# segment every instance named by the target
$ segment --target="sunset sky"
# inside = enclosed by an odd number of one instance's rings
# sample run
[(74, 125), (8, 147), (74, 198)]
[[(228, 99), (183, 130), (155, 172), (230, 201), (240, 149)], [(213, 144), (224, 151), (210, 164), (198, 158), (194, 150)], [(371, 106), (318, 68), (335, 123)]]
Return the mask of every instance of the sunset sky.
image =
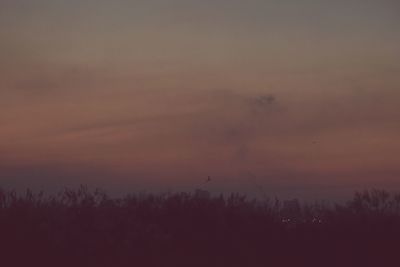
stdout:
[[(270, 0), (205, 0), (201, 1), (191, 0), (0, 0), (0, 186), (20, 188), (60, 188), (84, 183), (114, 192), (165, 190), (179, 191), (200, 188), (218, 192), (238, 191), (257, 195), (264, 193), (286, 197), (336, 198), (358, 189), (373, 187), (400, 190), (400, 3), (396, 0)], [(212, 183), (203, 184), (208, 175), (212, 177)]]

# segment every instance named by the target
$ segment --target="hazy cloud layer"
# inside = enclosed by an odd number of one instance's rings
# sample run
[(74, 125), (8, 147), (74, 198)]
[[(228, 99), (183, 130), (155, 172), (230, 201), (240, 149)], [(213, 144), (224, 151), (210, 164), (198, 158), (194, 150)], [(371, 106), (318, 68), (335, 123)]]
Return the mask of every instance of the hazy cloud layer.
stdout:
[(400, 65), (399, 6), (396, 1), (219, 1), (130, 1), (0, 1), (0, 160), (1, 170), (9, 183), (21, 176), (17, 185), (33, 184), (42, 173), (44, 181), (68, 185), (67, 176), (83, 177), (89, 172), (98, 177), (91, 181), (123, 188), (124, 184), (145, 185), (195, 186), (197, 179), (211, 174), (219, 179), (213, 189), (254, 187), (250, 177), (256, 177), (257, 183), (270, 188), (355, 188), (360, 185), (395, 186), (399, 170)]

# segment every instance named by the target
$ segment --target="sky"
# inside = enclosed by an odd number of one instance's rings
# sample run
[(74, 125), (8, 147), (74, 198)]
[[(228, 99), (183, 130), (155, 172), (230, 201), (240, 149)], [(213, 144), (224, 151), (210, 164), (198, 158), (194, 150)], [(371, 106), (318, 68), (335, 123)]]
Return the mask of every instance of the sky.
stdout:
[[(355, 190), (374, 187), (400, 191), (400, 3), (396, 0), (273, 0), (213, 0), (145, 0), (130, 1), (124, 0), (0, 0), (0, 183), (3, 187), (51, 189), (83, 183), (114, 192), (141, 191), (182, 191), (200, 188), (216, 192), (238, 191), (259, 196), (263, 194), (307, 198), (339, 198)], [(203, 183), (208, 176), (213, 177), (210, 183)]]

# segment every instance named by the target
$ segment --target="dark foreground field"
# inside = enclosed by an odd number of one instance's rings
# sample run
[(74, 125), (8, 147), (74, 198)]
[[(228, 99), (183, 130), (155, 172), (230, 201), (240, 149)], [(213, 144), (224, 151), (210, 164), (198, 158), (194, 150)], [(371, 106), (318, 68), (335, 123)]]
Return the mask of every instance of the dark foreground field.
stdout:
[(354, 198), (345, 205), (316, 205), (300, 206), (297, 201), (253, 201), (236, 194), (224, 197), (211, 197), (205, 192), (156, 195), (130, 195), (120, 199), (112, 199), (98, 191), (91, 192), (82, 186), (79, 190), (68, 190), (51, 197), (29, 192), (20, 196), (13, 192), (0, 191), (0, 266), (139, 266), (178, 266), (238, 266), (242, 267), (271, 266), (400, 266), (400, 195), (390, 195), (382, 191), (372, 191), (355, 194)]

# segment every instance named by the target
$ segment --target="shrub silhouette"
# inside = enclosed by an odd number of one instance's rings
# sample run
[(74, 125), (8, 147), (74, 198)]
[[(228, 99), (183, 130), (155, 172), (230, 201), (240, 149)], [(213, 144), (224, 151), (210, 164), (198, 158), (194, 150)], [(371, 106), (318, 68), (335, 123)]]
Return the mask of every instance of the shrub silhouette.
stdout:
[(296, 201), (282, 202), (278, 200), (253, 200), (239, 194), (212, 196), (203, 192), (167, 194), (131, 194), (121, 198), (111, 198), (99, 190), (90, 191), (85, 185), (75, 190), (66, 189), (55, 195), (36, 194), (29, 190), (21, 196), (14, 191), (0, 190), (0, 249), (2, 266), (81, 266), (359, 266), (400, 266), (400, 260), (397, 255), (400, 238), (400, 194), (393, 195), (381, 190), (373, 190), (355, 193), (354, 198), (344, 205), (301, 205)]

